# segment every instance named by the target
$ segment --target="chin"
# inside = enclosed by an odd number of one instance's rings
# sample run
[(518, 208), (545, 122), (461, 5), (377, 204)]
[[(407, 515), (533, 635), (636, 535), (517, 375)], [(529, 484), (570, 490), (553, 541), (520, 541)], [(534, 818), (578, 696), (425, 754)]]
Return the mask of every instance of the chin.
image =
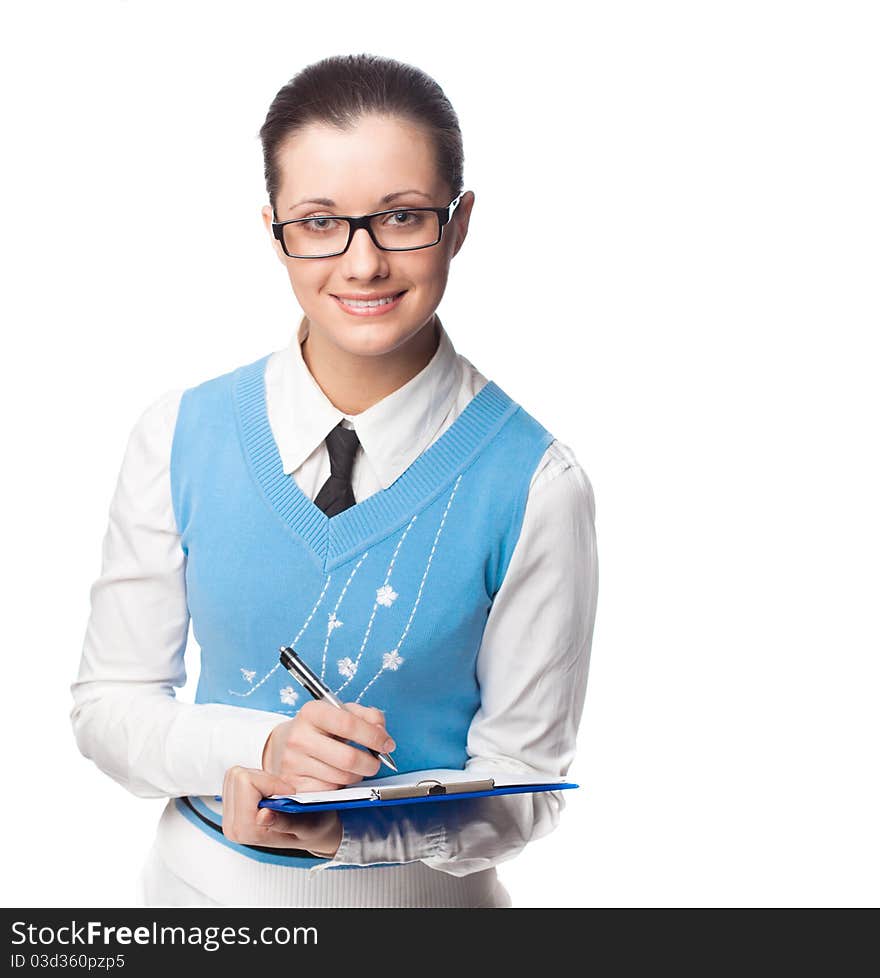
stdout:
[(398, 350), (416, 339), (423, 327), (403, 324), (357, 323), (344, 330), (334, 330), (334, 338), (338, 345), (354, 355), (369, 356), (382, 356)]

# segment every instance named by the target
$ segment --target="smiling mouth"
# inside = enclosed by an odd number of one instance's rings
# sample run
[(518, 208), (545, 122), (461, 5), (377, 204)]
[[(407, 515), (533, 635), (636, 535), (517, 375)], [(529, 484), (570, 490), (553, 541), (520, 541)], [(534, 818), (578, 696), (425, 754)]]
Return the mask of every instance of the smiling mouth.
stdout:
[(351, 299), (340, 296), (334, 294), (333, 297), (343, 304), (352, 308), (379, 308), (396, 302), (407, 290), (402, 291), (386, 297), (366, 300), (362, 299)]

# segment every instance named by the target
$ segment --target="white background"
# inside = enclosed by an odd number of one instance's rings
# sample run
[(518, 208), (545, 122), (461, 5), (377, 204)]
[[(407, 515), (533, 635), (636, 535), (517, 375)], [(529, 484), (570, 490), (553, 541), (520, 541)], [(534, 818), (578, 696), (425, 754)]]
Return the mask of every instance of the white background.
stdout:
[[(131, 796), (78, 753), (67, 718), (108, 511), (127, 435), (143, 409), (168, 388), (194, 385), (287, 344), (301, 314), (259, 219), (265, 196), (258, 131), (275, 92), (304, 65), (330, 54), (366, 51), (415, 63), (438, 80), (458, 111), (464, 135), (466, 187), (477, 195), (468, 240), (454, 263), (440, 313), (457, 349), (573, 449), (595, 487), (600, 568), (599, 602), (588, 691), (566, 812), (558, 829), (500, 869), (516, 906), (862, 906), (878, 904), (878, 595), (880, 559), (877, 332), (880, 205), (877, 5), (841, 2), (637, 2), (512, 4), (107, 2), (31, 3), (6, 14), (0, 53), (5, 148), (2, 153), (4, 621), (2, 866), (0, 898), (5, 906), (128, 906), (163, 802)], [(188, 697), (197, 663), (190, 647)]]

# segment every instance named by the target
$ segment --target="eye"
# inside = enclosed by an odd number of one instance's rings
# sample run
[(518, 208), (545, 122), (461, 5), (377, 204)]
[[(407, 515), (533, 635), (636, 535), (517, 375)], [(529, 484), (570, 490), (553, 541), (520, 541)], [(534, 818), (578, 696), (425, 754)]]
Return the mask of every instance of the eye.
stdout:
[(404, 209), (394, 212), (389, 215), (389, 221), (393, 226), (400, 227), (417, 223), (418, 219), (420, 215), (409, 210)]
[(305, 219), (304, 223), (300, 226), (312, 231), (322, 231), (329, 230), (334, 222), (334, 218), (327, 216), (319, 216)]

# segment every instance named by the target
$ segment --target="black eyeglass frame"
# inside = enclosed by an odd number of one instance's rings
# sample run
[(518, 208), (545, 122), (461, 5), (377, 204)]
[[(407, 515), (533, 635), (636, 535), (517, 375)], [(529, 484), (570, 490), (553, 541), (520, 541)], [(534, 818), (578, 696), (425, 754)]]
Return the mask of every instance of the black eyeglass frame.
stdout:
[[(362, 228), (366, 230), (375, 246), (380, 250), (392, 252), (400, 252), (418, 250), (435, 246), (441, 241), (444, 227), (450, 222), (459, 203), (466, 191), (462, 190), (450, 204), (444, 207), (399, 207), (357, 217), (337, 215), (320, 215), (316, 217), (296, 219), (280, 222), (272, 222), (273, 235), (280, 243), (286, 257), (304, 259), (335, 257), (343, 254), (348, 250), (355, 232)], [(381, 245), (376, 238), (370, 222), (374, 217), (408, 211), (430, 211), (438, 216), (438, 238), (433, 242), (411, 248), (388, 248)], [(287, 250), (284, 240), (283, 228), (290, 224), (319, 220), (325, 216), (332, 219), (347, 221), (349, 228), (348, 238), (344, 248), (340, 251), (322, 255), (291, 255)]]

